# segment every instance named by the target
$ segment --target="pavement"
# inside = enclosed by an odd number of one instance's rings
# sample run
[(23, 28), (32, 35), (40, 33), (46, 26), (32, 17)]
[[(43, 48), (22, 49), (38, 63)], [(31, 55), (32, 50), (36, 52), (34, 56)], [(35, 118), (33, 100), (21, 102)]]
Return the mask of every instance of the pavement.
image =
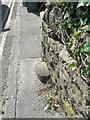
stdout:
[(1, 65), (2, 80), (3, 82), (2, 81), (3, 90), (2, 88), (3, 99), (2, 101), (4, 109), (4, 113), (2, 116), (2, 118), (61, 118), (65, 117), (64, 113), (61, 114), (63, 115), (57, 114), (59, 113), (55, 114), (45, 112), (44, 108), (45, 106), (45, 99), (38, 95), (38, 89), (41, 84), (42, 84), (38, 79), (36, 75), (36, 63), (39, 61), (41, 61), (41, 46), (40, 27), (40, 18), (38, 13), (34, 12), (28, 13), (26, 7), (23, 7), (21, 3), (15, 3), (10, 25), (10, 30), (8, 31), (8, 35), (6, 38), (5, 44), (3, 49)]

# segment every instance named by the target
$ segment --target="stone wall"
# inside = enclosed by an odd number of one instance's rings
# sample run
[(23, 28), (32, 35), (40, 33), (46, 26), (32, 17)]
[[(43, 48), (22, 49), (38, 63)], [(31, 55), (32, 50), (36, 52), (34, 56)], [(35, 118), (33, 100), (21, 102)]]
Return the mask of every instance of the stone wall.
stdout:
[(65, 107), (65, 112), (67, 113), (68, 117), (73, 118), (73, 117), (75, 118), (80, 117), (78, 118), (84, 117), (88, 117), (89, 115), (89, 109), (90, 101), (88, 96), (88, 92), (89, 88), (85, 80), (81, 78), (81, 76), (76, 72), (72, 71), (70, 66), (72, 63), (76, 63), (76, 61), (71, 57), (66, 48), (66, 46), (64, 42), (65, 41), (60, 38), (60, 34), (59, 32), (60, 28), (58, 27), (60, 16), (60, 9), (57, 7), (55, 7), (54, 3), (47, 3), (46, 6), (46, 10), (42, 13), (44, 13), (42, 17), (41, 16), (42, 22), (42, 39), (41, 43), (42, 47), (42, 60), (46, 62), (50, 73), (50, 75), (58, 90), (58, 93), (62, 99), (64, 107)]

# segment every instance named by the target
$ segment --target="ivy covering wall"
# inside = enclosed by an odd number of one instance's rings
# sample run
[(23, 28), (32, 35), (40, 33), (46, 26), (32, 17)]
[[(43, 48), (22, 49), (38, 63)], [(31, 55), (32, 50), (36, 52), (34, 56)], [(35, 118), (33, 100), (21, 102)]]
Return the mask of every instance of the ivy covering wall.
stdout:
[[(89, 80), (90, 76), (90, 39), (88, 37), (90, 33), (90, 2), (85, 2), (82, 1), (78, 2), (64, 2), (56, 3), (59, 8), (60, 6), (61, 10), (61, 15), (62, 15), (60, 19), (60, 27), (61, 35), (61, 39), (64, 40), (67, 46), (68, 51), (71, 52), (72, 56), (77, 62), (77, 64), (71, 64), (72, 70), (76, 71), (78, 73), (79, 71), (81, 75), (86, 81), (87, 77)], [(74, 80), (77, 79), (75, 76)]]

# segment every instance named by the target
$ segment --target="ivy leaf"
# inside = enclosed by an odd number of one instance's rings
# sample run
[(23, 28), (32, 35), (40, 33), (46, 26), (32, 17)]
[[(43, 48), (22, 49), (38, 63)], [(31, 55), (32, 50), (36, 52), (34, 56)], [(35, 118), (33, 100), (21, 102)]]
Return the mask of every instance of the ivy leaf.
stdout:
[(83, 0), (83, 2), (88, 2), (90, 0)]
[(71, 63), (73, 64), (70, 64), (70, 66), (73, 72), (76, 68), (76, 64), (75, 63)]
[(87, 43), (85, 43), (84, 46), (84, 52), (90, 52), (90, 45)]
[(81, 28), (81, 29), (85, 31), (89, 30), (88, 29), (88, 25), (86, 25)]
[(74, 37), (78, 38), (78, 34), (79, 35), (78, 31), (74, 31)]
[(85, 6), (88, 7), (90, 4), (90, 0), (83, 0)]
[(69, 16), (69, 14), (67, 10), (65, 16), (64, 14), (64, 19), (68, 18)]
[(87, 18), (83, 20), (80, 18), (80, 20), (81, 26), (85, 26), (87, 24), (88, 18)]
[(87, 3), (86, 6), (88, 7), (90, 4), (90, 3)]
[(90, 63), (90, 57), (88, 57), (87, 61)]
[(88, 18), (87, 18), (83, 21), (83, 25), (86, 25)]
[(80, 6), (84, 6), (84, 2), (82, 0), (78, 2), (77, 8), (82, 7)]
[(52, 100), (52, 96), (48, 96), (47, 101), (51, 101)]
[(89, 76), (90, 71), (88, 66), (85, 66), (83, 72), (84, 76), (87, 77)]

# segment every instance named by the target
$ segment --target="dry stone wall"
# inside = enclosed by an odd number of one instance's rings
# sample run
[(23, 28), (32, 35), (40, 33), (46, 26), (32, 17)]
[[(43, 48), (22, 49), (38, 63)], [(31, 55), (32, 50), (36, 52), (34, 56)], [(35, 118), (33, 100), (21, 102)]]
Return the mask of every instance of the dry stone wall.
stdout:
[(70, 118), (79, 118), (84, 117), (84, 118), (89, 116), (89, 109), (90, 101), (88, 93), (89, 89), (89, 87), (86, 82), (86, 81), (81, 78), (80, 74), (78, 74), (72, 71), (70, 65), (71, 64), (76, 62), (70, 55), (67, 50), (65, 45), (64, 40), (60, 39), (60, 32), (59, 34), (60, 27), (58, 27), (60, 16), (61, 13), (59, 8), (54, 5), (54, 3), (46, 3), (46, 9), (42, 18), (42, 42), (41, 40), (42, 48), (42, 60), (46, 62), (53, 82), (54, 82), (58, 90), (58, 93), (62, 99), (64, 107), (65, 107), (65, 111)]

